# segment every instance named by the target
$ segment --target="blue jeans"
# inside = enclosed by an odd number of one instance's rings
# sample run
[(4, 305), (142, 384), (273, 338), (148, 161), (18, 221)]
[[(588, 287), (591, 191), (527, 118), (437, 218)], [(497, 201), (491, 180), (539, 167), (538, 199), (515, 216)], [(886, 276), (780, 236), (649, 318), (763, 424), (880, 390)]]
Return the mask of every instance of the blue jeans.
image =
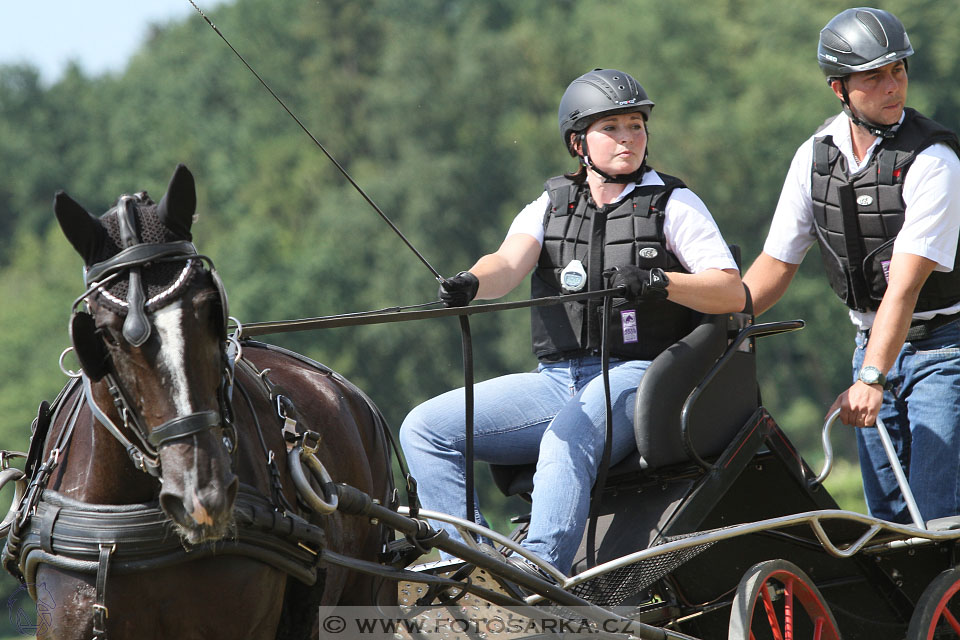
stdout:
[[(887, 376), (894, 388), (884, 393), (880, 416), (888, 430), (908, 479), (922, 517), (926, 520), (960, 514), (960, 321), (955, 321), (934, 330), (929, 338), (905, 343)], [(910, 523), (911, 519), (876, 429), (856, 429), (865, 496), (871, 515), (888, 521)], [(858, 332), (853, 360), (854, 378), (862, 365), (868, 338), (864, 332)]]
[[(591, 492), (605, 443), (605, 400), (600, 357), (588, 357), (551, 364), (541, 364), (536, 372), (512, 374), (475, 384), (474, 451), (476, 460), (508, 465), (537, 463), (532, 500), (531, 523), (523, 546), (565, 573), (569, 571), (587, 521)], [(411, 471), (417, 480), (420, 497), (424, 508), (463, 517), (465, 501), (465, 430), (463, 389), (454, 390), (429, 400), (412, 410), (401, 425), (400, 440)], [(609, 376), (613, 411), (612, 465), (637, 448), (632, 427), (636, 389), (650, 362), (611, 360)], [(473, 520), (487, 525), (478, 509)], [(445, 527), (452, 536), (458, 536), (452, 527)]]

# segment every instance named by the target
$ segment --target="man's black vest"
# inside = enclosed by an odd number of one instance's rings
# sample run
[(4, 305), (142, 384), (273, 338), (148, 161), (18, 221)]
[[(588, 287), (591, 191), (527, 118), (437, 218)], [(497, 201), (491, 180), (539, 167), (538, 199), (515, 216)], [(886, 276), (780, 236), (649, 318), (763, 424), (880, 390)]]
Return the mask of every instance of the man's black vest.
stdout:
[[(886, 290), (893, 244), (904, 222), (905, 206), (902, 195), (904, 178), (917, 154), (935, 143), (944, 142), (960, 155), (960, 143), (954, 133), (907, 107), (904, 119), (895, 136), (880, 143), (866, 167), (853, 176), (849, 175), (846, 159), (833, 142), (832, 136), (816, 137), (814, 144), (811, 191), (817, 237), (826, 271), (832, 288), (848, 307), (858, 311), (876, 311)], [(960, 300), (960, 250), (952, 272), (932, 272), (921, 290), (915, 311), (946, 308)]]
[[(589, 188), (564, 177), (551, 178), (544, 186), (551, 200), (544, 217), (544, 239), (539, 261), (531, 280), (532, 298), (561, 295), (560, 272), (574, 259), (580, 260), (588, 274), (585, 292), (607, 288), (602, 272), (615, 266), (632, 265), (648, 269), (659, 267), (666, 271), (685, 271), (677, 258), (667, 250), (663, 231), (664, 209), (673, 189), (686, 186), (677, 178), (659, 173), (665, 184), (637, 187), (621, 201), (598, 209), (589, 197)], [(610, 353), (622, 359), (652, 359), (691, 330), (700, 315), (688, 308), (666, 300), (630, 302), (615, 298), (609, 328)], [(589, 301), (531, 308), (533, 349), (539, 360), (548, 362), (599, 353), (601, 346), (602, 301)], [(628, 325), (626, 343), (623, 322), (625, 316), (629, 325), (634, 317), (637, 331), (633, 337)]]

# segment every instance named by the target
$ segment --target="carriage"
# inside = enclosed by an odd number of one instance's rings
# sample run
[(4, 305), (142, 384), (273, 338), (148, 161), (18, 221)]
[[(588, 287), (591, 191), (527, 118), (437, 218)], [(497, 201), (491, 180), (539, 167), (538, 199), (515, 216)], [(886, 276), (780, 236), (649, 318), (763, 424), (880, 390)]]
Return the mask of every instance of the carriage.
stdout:
[[(822, 484), (832, 463), (829, 420), (824, 426), (825, 466), (819, 474), (811, 470), (760, 401), (756, 367), (757, 339), (800, 329), (803, 321), (755, 323), (751, 313), (705, 315), (690, 333), (655, 359), (638, 387), (634, 425), (639, 450), (603, 474), (572, 577), (542, 565), (553, 581), (531, 577), (475, 541), (484, 538), (537, 562), (517, 545), (525, 531), (523, 515), (510, 538), (455, 516), (420, 509), (409, 476), (405, 507), (390, 479), (389, 428), (367, 396), (320, 363), (253, 340), (258, 334), (458, 315), (464, 330), (465, 378), (472, 381), (468, 316), (537, 304), (557, 304), (567, 297), (449, 309), (391, 310), (298, 321), (247, 324), (229, 320), (226, 295), (211, 262), (188, 241), (195, 196), (192, 175), (180, 166), (159, 206), (143, 195), (124, 196), (110, 213), (110, 230), (61, 193), (57, 199), (58, 220), (87, 263), (87, 290), (75, 303), (70, 336), (81, 366), (53, 405), (41, 405), (28, 454), (0, 454), (0, 484), (15, 483), (15, 500), (0, 530), (6, 537), (3, 564), (37, 596), (38, 581), (63, 604), (41, 637), (150, 637), (170, 634), (169, 618), (181, 621), (174, 633), (187, 638), (201, 615), (213, 619), (203, 637), (314, 637), (345, 632), (320, 625), (323, 608), (366, 605), (406, 623), (388, 635), (459, 637), (593, 636), (611, 638), (930, 638), (960, 635), (960, 570), (955, 557), (960, 517), (924, 522), (912, 505), (913, 524), (895, 524), (840, 509)], [(202, 357), (180, 364), (189, 402), (162, 403), (174, 366), (161, 349), (130, 349), (149, 344), (152, 331)], [(530, 495), (532, 468), (493, 467), (494, 481), (506, 495)], [(220, 618), (195, 607), (212, 588), (231, 606)], [(433, 527), (438, 520), (454, 524), (467, 542), (455, 541)], [(437, 547), (459, 558), (454, 562), (422, 562)], [(143, 576), (157, 605), (144, 614)], [(117, 245), (111, 255), (98, 255), (108, 237)], [(27, 458), (23, 470), (11, 463), (20, 456)], [(87, 299), (91, 314), (75, 309)]]
[[(610, 469), (600, 505), (582, 541), (572, 576), (563, 576), (547, 565), (539, 565), (559, 583), (556, 588), (511, 574), (527, 588), (524, 603), (567, 607), (577, 614), (539, 619), (549, 629), (563, 628), (563, 620), (588, 621), (591, 634), (616, 627), (625, 635), (649, 638), (678, 637), (755, 639), (764, 638), (928, 638), (957, 636), (960, 580), (955, 557), (960, 517), (923, 522), (901, 470), (899, 477), (913, 521), (910, 525), (895, 524), (840, 509), (823, 484), (834, 462), (830, 436), (837, 412), (823, 425), (824, 467), (819, 473), (812, 471), (758, 399), (755, 364), (756, 339), (803, 328), (802, 321), (754, 324), (748, 315), (707, 316), (695, 330), (655, 360), (638, 388), (635, 430), (638, 441), (660, 434), (666, 439), (644, 456), (634, 455)], [(419, 516), (456, 524), (468, 542), (480, 534), (521, 555), (522, 523), (508, 540), (463, 519), (422, 511)], [(532, 469), (493, 467), (493, 478), (505, 495), (525, 495), (531, 490)], [(406, 600), (423, 608), (449, 607), (448, 599), (408, 585), (417, 595)], [(489, 559), (471, 557), (497, 583), (504, 570)], [(887, 437), (892, 463), (900, 468)], [(617, 627), (625, 619), (639, 624)]]

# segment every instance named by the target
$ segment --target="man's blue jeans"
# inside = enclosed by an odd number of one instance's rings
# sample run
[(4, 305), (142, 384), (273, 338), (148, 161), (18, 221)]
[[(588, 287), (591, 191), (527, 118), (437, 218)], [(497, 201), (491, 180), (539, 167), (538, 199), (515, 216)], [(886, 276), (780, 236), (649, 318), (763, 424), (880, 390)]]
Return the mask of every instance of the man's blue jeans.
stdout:
[[(960, 514), (960, 321), (954, 321), (932, 331), (929, 338), (905, 343), (888, 375), (894, 389), (885, 392), (880, 417), (888, 429), (922, 516), (926, 520)], [(876, 429), (857, 429), (859, 454), (865, 495), (871, 515), (888, 521), (910, 523), (910, 516)], [(858, 332), (853, 360), (854, 379), (862, 365), (868, 338), (864, 332)]]
[[(562, 571), (568, 572), (582, 537), (588, 515), (590, 495), (604, 447), (605, 433), (605, 397), (599, 356), (540, 365), (537, 372), (511, 374), (475, 384), (474, 452), (476, 460), (509, 465), (537, 463), (529, 533), (522, 545)], [(406, 418), (399, 433), (404, 453), (415, 478), (424, 508), (464, 517), (465, 499), (465, 429), (463, 388), (433, 398), (415, 408)], [(636, 389), (650, 362), (611, 360), (609, 373), (613, 414), (612, 465), (635, 449), (633, 418)], [(486, 525), (478, 508), (472, 519)], [(452, 527), (446, 527), (452, 536), (457, 536)]]

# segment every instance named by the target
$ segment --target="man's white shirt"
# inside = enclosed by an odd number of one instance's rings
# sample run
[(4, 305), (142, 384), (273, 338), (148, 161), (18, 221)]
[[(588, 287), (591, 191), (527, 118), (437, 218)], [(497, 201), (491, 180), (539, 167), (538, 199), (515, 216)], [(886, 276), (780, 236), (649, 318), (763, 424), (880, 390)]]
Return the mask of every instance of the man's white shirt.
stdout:
[[(936, 262), (935, 271), (952, 272), (960, 231), (960, 160), (949, 146), (939, 143), (925, 149), (915, 158), (904, 179), (903, 199), (906, 206), (904, 223), (894, 243), (893, 252), (917, 255)], [(861, 162), (857, 162), (853, 152), (849, 117), (841, 113), (821, 131), (813, 135), (799, 147), (790, 165), (763, 250), (769, 256), (790, 264), (799, 264), (810, 247), (816, 240), (811, 193), (814, 139), (829, 136), (844, 156), (852, 172), (859, 172), (868, 164), (881, 139), (875, 141)], [(854, 324), (864, 328), (871, 327), (876, 313), (851, 311), (850, 316)], [(914, 318), (920, 320), (931, 319), (935, 314), (960, 312), (959, 303), (947, 309), (915, 313)]]

